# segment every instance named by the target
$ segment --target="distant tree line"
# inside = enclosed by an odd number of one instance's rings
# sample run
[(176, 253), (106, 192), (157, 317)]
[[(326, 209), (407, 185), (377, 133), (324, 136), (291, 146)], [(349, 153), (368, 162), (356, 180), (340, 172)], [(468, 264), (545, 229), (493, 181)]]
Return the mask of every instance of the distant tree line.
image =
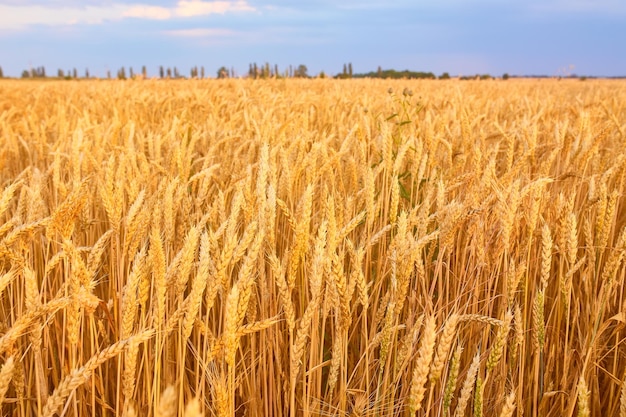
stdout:
[[(258, 79), (275, 78), (309, 78), (307, 65), (301, 64), (296, 67), (290, 65), (281, 72), (277, 64), (271, 65), (267, 62), (264, 64), (250, 63), (247, 75), (248, 78)], [(228, 72), (218, 71), (218, 78), (224, 78), (228, 77)], [(223, 66), (221, 69), (225, 69)], [(223, 77), (225, 73), (226, 77)]]
[(355, 74), (349, 74), (351, 78), (371, 78), (394, 79), (435, 79), (437, 78), (434, 73), (430, 72), (419, 72), (407, 70), (401, 71), (397, 71), (393, 69), (382, 70), (379, 66), (376, 72), (372, 71), (367, 73)]
[[(241, 76), (254, 79), (281, 78), (310, 78), (315, 76), (309, 75), (307, 66), (303, 64), (296, 66), (291, 65), (281, 70), (277, 64), (271, 65), (267, 62), (263, 64), (250, 63), (247, 73), (240, 75), (231, 67), (222, 66), (217, 70), (216, 77), (220, 79), (229, 78), (235, 78)], [(379, 66), (377, 70), (364, 73), (354, 73), (352, 63), (345, 63), (341, 72), (334, 75), (335, 79), (368, 78), (395, 79), (451, 79), (450, 73), (445, 72), (438, 76), (431, 72), (426, 72), (406, 70), (400, 71), (393, 69), (383, 69)], [(21, 78), (50, 78), (65, 79), (92, 78), (88, 69), (86, 69), (81, 77), (76, 68), (68, 70), (58, 69), (55, 77), (51, 77), (47, 74), (44, 65), (22, 71)], [(204, 66), (195, 66), (190, 69), (189, 77), (183, 76), (176, 66), (172, 67), (158, 66), (158, 78), (165, 79), (181, 79), (186, 78), (201, 79), (208, 78)], [(114, 77), (121, 80), (130, 79), (145, 79), (149, 77), (146, 66), (141, 66), (141, 71), (137, 74), (131, 66), (118, 68)], [(487, 74), (477, 74), (456, 77), (461, 80), (486, 80), (498, 78)], [(563, 78), (577, 78), (583, 80), (588, 77), (573, 74)], [(105, 78), (109, 79), (113, 78), (111, 71), (107, 69)], [(505, 72), (500, 78), (507, 81), (511, 76)], [(322, 70), (316, 77), (326, 78), (327, 74)], [(547, 76), (529, 76), (533, 78), (554, 78)], [(4, 78), (4, 73), (0, 66), (0, 78)]]
[(353, 78), (353, 72), (352, 63), (345, 64), (344, 62), (342, 72), (336, 75), (335, 78), (342, 79), (344, 79)]
[[(261, 65), (254, 63), (250, 63), (248, 72), (244, 76), (255, 79), (274, 78), (310, 78), (307, 66), (302, 63), (296, 67), (291, 65), (281, 71), (276, 63), (272, 66), (268, 63)], [(85, 69), (84, 76), (80, 76), (76, 68), (68, 70), (58, 69), (55, 78), (46, 74), (45, 67), (41, 66), (39, 67), (22, 71), (21, 78), (49, 78), (68, 79), (91, 78), (89, 69)], [(204, 66), (195, 66), (190, 69), (189, 77), (183, 76), (176, 66), (172, 67), (159, 66), (158, 71), (158, 78), (165, 79), (171, 79), (190, 78), (203, 79), (208, 77)], [(123, 80), (125, 79), (148, 78), (147, 70), (146, 66), (142, 66), (140, 73), (135, 73), (133, 67), (120, 67), (115, 74), (115, 78)], [(234, 78), (239, 76), (233, 67), (229, 68), (222, 66), (217, 71), (216, 78)], [(111, 70), (107, 70), (104, 78), (109, 79), (113, 78)], [(0, 66), (0, 78), (4, 78), (4, 74)], [(323, 77), (326, 75), (323, 72), (319, 74)]]

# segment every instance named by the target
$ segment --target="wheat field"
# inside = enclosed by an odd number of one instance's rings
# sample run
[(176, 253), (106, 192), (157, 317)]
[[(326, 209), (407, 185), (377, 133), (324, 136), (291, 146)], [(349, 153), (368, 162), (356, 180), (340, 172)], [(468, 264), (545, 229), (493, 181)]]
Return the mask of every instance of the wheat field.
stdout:
[(228, 80), (65, 81), (0, 81), (0, 398), (3, 416), (457, 416), (626, 416), (626, 305), (624, 256), (626, 252), (626, 83), (606, 80), (411, 81), (357, 80)]

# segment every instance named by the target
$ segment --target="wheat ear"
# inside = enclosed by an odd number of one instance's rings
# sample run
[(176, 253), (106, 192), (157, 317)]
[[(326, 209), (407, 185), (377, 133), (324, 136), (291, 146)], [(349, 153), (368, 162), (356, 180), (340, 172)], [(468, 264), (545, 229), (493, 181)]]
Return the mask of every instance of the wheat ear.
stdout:
[(409, 398), (409, 410), (412, 415), (421, 408), (421, 404), (426, 390), (425, 386), (432, 358), (436, 337), (436, 321), (434, 316), (429, 316), (426, 320), (420, 348), (418, 352), (418, 356), (413, 373)]
[(445, 324), (440, 337), (439, 342), (433, 363), (431, 368), (430, 377), (431, 384), (435, 382), (440, 378), (443, 368), (444, 367), (450, 350), (452, 345), (460, 315), (453, 313), (448, 319)]
[(89, 359), (82, 367), (74, 369), (71, 373), (63, 378), (52, 394), (48, 399), (43, 410), (43, 417), (51, 417), (58, 412), (66, 398), (77, 388), (88, 380), (92, 374), (101, 364), (123, 352), (131, 342), (143, 343), (153, 336), (154, 330), (151, 329), (132, 337), (118, 342), (101, 351)]
[(480, 355), (478, 352), (474, 357), (467, 374), (461, 391), (455, 412), (455, 417), (463, 417), (465, 413), (465, 410), (469, 401), (472, 390), (476, 381), (478, 371), (480, 363)]
[(583, 375), (581, 375), (579, 380), (578, 387), (578, 410), (577, 417), (589, 417), (590, 413), (589, 402), (590, 392), (587, 385)]
[(210, 243), (208, 234), (204, 233), (201, 238), (200, 251), (200, 258), (198, 270), (192, 284), (191, 292), (189, 296), (189, 301), (188, 308), (185, 314), (182, 327), (183, 333), (183, 340), (187, 340), (190, 336), (193, 328), (193, 324), (199, 311), (203, 296), (209, 276), (210, 264), (212, 261), (210, 251)]
[(155, 417), (177, 417), (177, 398), (175, 386), (171, 385), (165, 389), (161, 395), (158, 406), (155, 411)]
[(515, 394), (515, 390), (512, 390), (505, 400), (505, 403), (499, 415), (501, 417), (512, 417), (513, 413), (515, 409), (515, 402), (516, 398)]
[(10, 356), (5, 362), (0, 371), (0, 407), (4, 401), (5, 397), (7, 391), (12, 378), (15, 365), (15, 356)]

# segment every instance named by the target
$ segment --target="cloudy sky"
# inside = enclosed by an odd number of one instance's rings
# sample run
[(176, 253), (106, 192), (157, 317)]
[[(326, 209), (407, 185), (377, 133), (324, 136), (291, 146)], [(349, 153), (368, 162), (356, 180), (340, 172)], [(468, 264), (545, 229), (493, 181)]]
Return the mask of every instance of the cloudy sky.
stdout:
[(355, 72), (369, 72), (379, 67), (467, 75), (479, 73), (530, 75), (571, 75), (626, 76), (626, 1), (618, 0), (268, 0), (0, 0), (0, 65), (6, 75), (19, 75), (23, 69), (44, 65), (50, 75), (58, 70), (76, 68), (82, 74), (87, 66), (92, 74), (104, 76), (109, 69), (114, 74), (120, 66), (131, 66), (137, 71), (145, 64), (150, 75), (156, 75), (159, 65), (176, 67), (186, 76), (193, 65), (204, 66), (208, 75), (214, 76), (220, 66), (232, 67), (239, 73), (245, 73), (250, 62), (277, 64), (281, 70), (290, 65), (306, 64), (310, 74), (341, 72), (344, 63), (351, 62)]

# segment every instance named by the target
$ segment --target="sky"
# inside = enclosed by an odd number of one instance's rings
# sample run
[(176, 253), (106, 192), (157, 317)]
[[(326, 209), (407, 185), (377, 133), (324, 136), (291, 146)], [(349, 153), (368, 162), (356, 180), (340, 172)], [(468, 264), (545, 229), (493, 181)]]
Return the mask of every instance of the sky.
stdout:
[(290, 66), (306, 65), (311, 76), (323, 71), (331, 75), (341, 72), (344, 64), (351, 63), (355, 73), (374, 71), (378, 68), (464, 75), (480, 74), (622, 76), (626, 75), (626, 1), (619, 0), (268, 0), (0, 0), (0, 66), (6, 76), (18, 76), (26, 68), (45, 66), (48, 75), (75, 68), (82, 75), (87, 67), (91, 75), (104, 76), (110, 70), (114, 75), (121, 66), (132, 67), (137, 73), (144, 64), (150, 76), (158, 75), (159, 66), (177, 67), (182, 75), (188, 75), (191, 66), (205, 67), (207, 76), (215, 76), (221, 66), (234, 69), (237, 74), (246, 74), (250, 63), (277, 65), (281, 71)]

